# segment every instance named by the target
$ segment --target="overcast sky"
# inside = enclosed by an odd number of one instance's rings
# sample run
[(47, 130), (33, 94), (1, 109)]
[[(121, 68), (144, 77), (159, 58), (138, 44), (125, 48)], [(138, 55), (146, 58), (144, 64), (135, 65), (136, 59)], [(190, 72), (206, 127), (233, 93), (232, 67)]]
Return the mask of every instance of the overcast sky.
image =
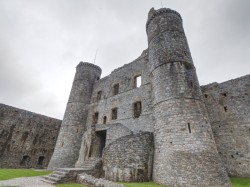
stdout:
[[(109, 74), (112, 70), (136, 59), (147, 46), (147, 40), (145, 28), (148, 12), (152, 6), (156, 9), (161, 8), (161, 0), (29, 0), (0, 0), (0, 102), (9, 105), (57, 118), (62, 119), (70, 91), (75, 72), (76, 65), (81, 61), (93, 62), (97, 48), (98, 50), (96, 62), (103, 70), (102, 77)], [(202, 85), (214, 82), (221, 82), (248, 74), (250, 69), (250, 0), (162, 0), (163, 6), (178, 11), (182, 16), (185, 30), (200, 83)]]

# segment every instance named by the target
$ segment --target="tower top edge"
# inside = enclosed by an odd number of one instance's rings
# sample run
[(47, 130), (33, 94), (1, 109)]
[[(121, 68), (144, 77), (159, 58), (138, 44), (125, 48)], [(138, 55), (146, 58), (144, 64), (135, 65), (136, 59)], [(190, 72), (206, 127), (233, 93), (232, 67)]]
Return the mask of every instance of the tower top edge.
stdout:
[(84, 67), (88, 66), (86, 67), (91, 67), (95, 68), (100, 71), (102, 71), (102, 69), (98, 66), (94, 64), (88, 62), (84, 62), (80, 61), (82, 62), (78, 62), (80, 63), (75, 67), (78, 68), (82, 66), (86, 66)]
[(151, 21), (156, 17), (163, 14), (168, 14), (168, 13), (177, 15), (182, 21), (182, 18), (180, 14), (176, 11), (169, 8), (161, 8), (157, 10), (156, 10), (153, 8), (151, 8), (148, 14), (148, 19), (146, 24), (146, 28), (147, 28)]

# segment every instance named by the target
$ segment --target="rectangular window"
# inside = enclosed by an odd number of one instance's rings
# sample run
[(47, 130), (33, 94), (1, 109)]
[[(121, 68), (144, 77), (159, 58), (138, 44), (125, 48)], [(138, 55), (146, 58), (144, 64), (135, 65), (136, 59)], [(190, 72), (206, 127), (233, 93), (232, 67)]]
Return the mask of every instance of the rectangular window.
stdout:
[(106, 124), (107, 118), (105, 115), (103, 118), (103, 124)]
[(113, 95), (117, 95), (119, 92), (119, 84), (115, 84), (113, 87)]
[(98, 120), (98, 117), (99, 113), (97, 111), (93, 116), (93, 124), (97, 124)]
[(103, 91), (98, 91), (97, 94), (97, 101), (101, 100), (102, 92)]
[(113, 108), (112, 110), (112, 114), (111, 119), (113, 120), (117, 119), (117, 116), (118, 108)]
[(134, 87), (136, 88), (141, 86), (141, 75), (139, 75), (135, 77), (134, 80)]
[(139, 118), (139, 117), (141, 113), (141, 102), (139, 101), (135, 103), (134, 104), (134, 116), (135, 118)]

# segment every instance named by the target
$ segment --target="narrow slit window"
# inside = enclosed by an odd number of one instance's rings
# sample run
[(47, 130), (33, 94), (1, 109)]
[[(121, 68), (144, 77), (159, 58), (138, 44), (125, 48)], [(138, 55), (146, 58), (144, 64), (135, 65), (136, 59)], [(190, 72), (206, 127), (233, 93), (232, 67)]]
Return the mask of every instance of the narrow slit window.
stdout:
[(191, 128), (190, 123), (188, 123), (188, 128), (190, 134), (191, 132)]
[(98, 91), (97, 94), (97, 101), (101, 100), (102, 92), (103, 91)]
[(113, 87), (113, 95), (117, 95), (119, 92), (119, 84), (115, 84)]
[(107, 120), (107, 117), (105, 115), (103, 118), (103, 124), (106, 124)]
[(227, 106), (224, 106), (224, 111), (227, 112), (228, 108), (227, 110)]
[(193, 83), (194, 82), (190, 81), (190, 86), (193, 87)]
[(97, 111), (93, 116), (93, 124), (97, 124), (98, 120), (98, 117), (99, 113)]
[(139, 117), (141, 114), (141, 110), (142, 106), (141, 108), (141, 102), (139, 101), (135, 103), (134, 104), (134, 116), (135, 118), (139, 118)]
[(141, 75), (139, 75), (134, 78), (134, 82), (135, 88), (142, 86), (141, 85)]
[(111, 119), (113, 120), (117, 119), (117, 116), (118, 108), (113, 108), (112, 110), (112, 114)]

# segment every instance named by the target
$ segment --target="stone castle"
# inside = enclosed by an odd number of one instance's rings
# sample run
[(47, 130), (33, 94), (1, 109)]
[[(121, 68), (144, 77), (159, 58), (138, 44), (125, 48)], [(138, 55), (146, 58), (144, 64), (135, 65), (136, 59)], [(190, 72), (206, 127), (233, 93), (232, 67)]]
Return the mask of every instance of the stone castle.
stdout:
[[(103, 177), (108, 180), (115, 181), (148, 181), (152, 180), (157, 183), (170, 186), (193, 187), (208, 187), (231, 186), (228, 176), (250, 177), (250, 74), (242, 77), (219, 84), (215, 83), (200, 87), (183, 27), (181, 16), (176, 11), (163, 8), (156, 11), (152, 8), (149, 13), (146, 28), (148, 39), (148, 49), (144, 50), (139, 58), (115, 70), (108, 76), (101, 78), (101, 68), (91, 63), (81, 62), (76, 66), (76, 72), (68, 102), (62, 122), (58, 120), (39, 115), (4, 105), (0, 105), (0, 124), (3, 130), (0, 129), (0, 167), (44, 167), (48, 165), (48, 169), (55, 170), (62, 167), (61, 172), (70, 171), (77, 173), (84, 172), (97, 177)], [(47, 178), (58, 183), (55, 174)], [(21, 140), (22, 146), (17, 147)]]

